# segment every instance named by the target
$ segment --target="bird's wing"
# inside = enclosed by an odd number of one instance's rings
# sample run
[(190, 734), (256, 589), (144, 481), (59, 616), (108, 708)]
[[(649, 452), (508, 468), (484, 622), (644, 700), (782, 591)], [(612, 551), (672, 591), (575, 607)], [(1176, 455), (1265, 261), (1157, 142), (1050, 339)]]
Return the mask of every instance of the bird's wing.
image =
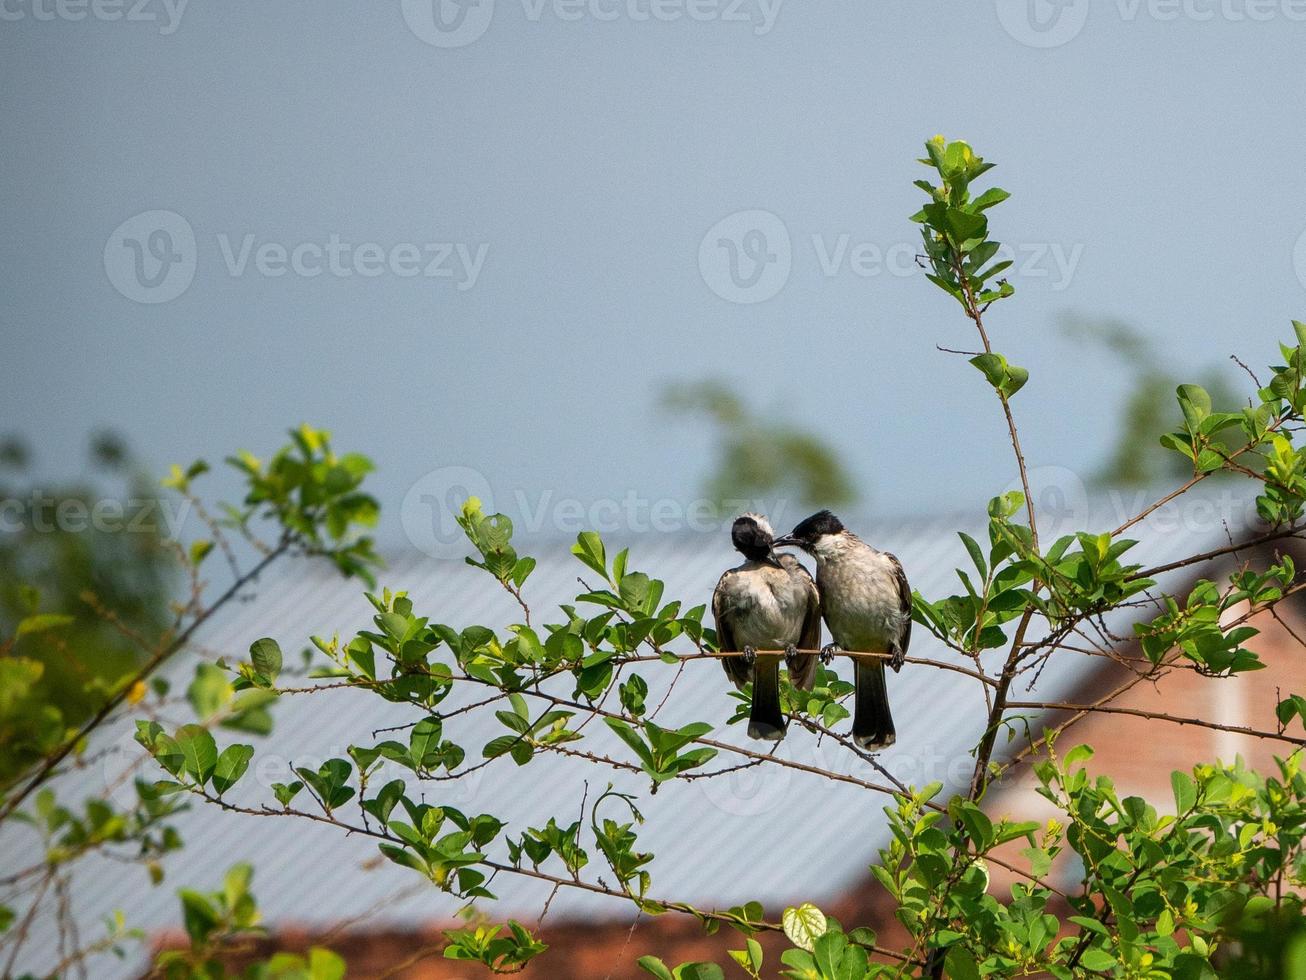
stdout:
[[(730, 621), (726, 583), (732, 572), (728, 571), (722, 575), (713, 593), (712, 600), (712, 610), (719, 651), (738, 652)], [(721, 658), (722, 667), (733, 682), (740, 688), (751, 679), (751, 672), (741, 658)]]
[(725, 586), (727, 579), (732, 573), (727, 571), (721, 577), (713, 592), (712, 601), (712, 608), (719, 649), (723, 651), (735, 651), (733, 636), (730, 627), (727, 606), (727, 596)]
[(801, 648), (807, 650), (819, 650), (821, 646), (821, 630), (822, 616), (820, 594), (816, 584), (805, 567), (799, 565), (806, 589), (807, 597), (807, 602), (800, 643)]
[(912, 624), (912, 592), (901, 564), (897, 557), (891, 554), (886, 554), (896, 578), (899, 596), (899, 603), (903, 618), (903, 622), (898, 639), (898, 651), (901, 655), (906, 653), (910, 640)]
[[(822, 616), (819, 590), (807, 570), (800, 563), (801, 578), (805, 586), (807, 601), (799, 647), (806, 650), (821, 650), (821, 636)], [(814, 684), (818, 659), (814, 654), (797, 658), (801, 661), (796, 670), (794, 664), (789, 665), (791, 680), (799, 689), (810, 690)]]
[[(821, 646), (821, 627), (822, 617), (819, 590), (808, 569), (793, 556), (786, 554), (779, 560), (789, 575), (792, 582), (799, 587), (800, 596), (804, 603), (802, 625), (797, 645), (802, 650), (819, 650)], [(811, 690), (815, 680), (817, 655), (804, 655), (786, 658), (791, 684), (803, 690)]]

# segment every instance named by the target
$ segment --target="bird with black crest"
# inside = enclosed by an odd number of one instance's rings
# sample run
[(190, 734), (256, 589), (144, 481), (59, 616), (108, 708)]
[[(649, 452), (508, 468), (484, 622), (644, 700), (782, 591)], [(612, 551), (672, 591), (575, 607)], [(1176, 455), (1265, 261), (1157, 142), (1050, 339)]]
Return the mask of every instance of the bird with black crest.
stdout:
[[(773, 547), (797, 546), (814, 558), (817, 566), (816, 584), (820, 592), (823, 616), (833, 642), (823, 652), (826, 657), (841, 651), (889, 654), (889, 664), (896, 672), (902, 666), (910, 640), (912, 620), (912, 593), (901, 564), (895, 555), (877, 550), (846, 529), (840, 520), (826, 509), (803, 520), (788, 534), (774, 540)], [(894, 744), (896, 737), (887, 691), (884, 659), (857, 658), (854, 667), (855, 695), (853, 742), (864, 750), (884, 749)]]
[[(797, 651), (821, 649), (821, 622), (819, 594), (810, 574), (793, 555), (776, 553), (773, 548), (774, 532), (764, 515), (747, 513), (734, 520), (731, 533), (733, 546), (745, 557), (745, 562), (723, 573), (713, 593), (712, 607), (719, 648), (743, 656), (721, 658), (727, 676), (740, 689), (753, 682), (748, 733), (754, 739), (779, 740), (785, 735), (786, 721), (781, 708), (779, 668), (781, 659), (785, 660), (793, 686), (810, 691), (815, 678), (818, 656)], [(757, 652), (784, 650), (783, 656)]]

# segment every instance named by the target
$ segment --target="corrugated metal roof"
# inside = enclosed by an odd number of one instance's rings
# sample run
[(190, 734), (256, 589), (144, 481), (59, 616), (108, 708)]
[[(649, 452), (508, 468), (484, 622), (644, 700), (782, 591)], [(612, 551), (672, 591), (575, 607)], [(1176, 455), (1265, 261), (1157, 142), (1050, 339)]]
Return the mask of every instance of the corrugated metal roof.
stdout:
[[(646, 818), (639, 849), (655, 851), (652, 895), (722, 908), (756, 898), (771, 907), (799, 900), (831, 901), (859, 881), (886, 841), (885, 796), (775, 765), (755, 767), (715, 779), (668, 783), (651, 797), (644, 777), (556, 756), (541, 756), (521, 770), (505, 756), (463, 781), (427, 783), (426, 800), (508, 818), (513, 835), (554, 815), (562, 824), (577, 819), (583, 782), (592, 802), (608, 783), (637, 794)], [(179, 924), (178, 885), (215, 889), (231, 863), (248, 860), (257, 868), (253, 886), (267, 921), (323, 927), (362, 915), (394, 927), (447, 919), (460, 903), (433, 888), (413, 890), (416, 876), (379, 858), (373, 843), (309, 821), (233, 815), (199, 803), (175, 821), (187, 846), (167, 859), (165, 884), (151, 888), (142, 869), (92, 856), (77, 867), (74, 910), (84, 938), (95, 938), (101, 915), (121, 907), (132, 925), (151, 931)], [(957, 788), (968, 780), (985, 701), (978, 682), (953, 672), (910, 666), (889, 679), (899, 742), (879, 760), (900, 779), (918, 785), (938, 778)], [(241, 658), (253, 638), (276, 637), (288, 654), (304, 645), (310, 634), (347, 636), (370, 625), (371, 610), (357, 581), (344, 581), (328, 569), (301, 564), (283, 567), (261, 585), (257, 597), (222, 616), (201, 638), (204, 648)], [(354, 690), (281, 698), (273, 738), (257, 742), (252, 770), (228, 798), (251, 806), (271, 801), (270, 783), (287, 779), (289, 762), (313, 765), (368, 740), (373, 729), (413, 720), (411, 710)], [(408, 591), (421, 614), (457, 627), (478, 623), (500, 628), (518, 620), (519, 608), (482, 573), (457, 561), (408, 554), (381, 574), (383, 585)], [(958, 591), (954, 567), (969, 566), (955, 531), (960, 526), (983, 538), (983, 525), (950, 519), (904, 522), (868, 521), (855, 525), (866, 539), (899, 555), (914, 587), (931, 598)], [(631, 544), (631, 566), (665, 578), (666, 597), (706, 603), (720, 571), (737, 562), (726, 535), (647, 535), (609, 543), (609, 555), (621, 544)], [(718, 666), (689, 663), (657, 719), (663, 726), (730, 717), (728, 686)], [(560, 539), (522, 545), (540, 561), (525, 590), (537, 622), (554, 621), (558, 603), (574, 597), (583, 569)], [(1224, 543), (1226, 533), (1217, 521), (1174, 520), (1174, 510), (1157, 515), (1131, 559), (1149, 566)], [(102, 763), (63, 778), (61, 800), (102, 793), (137, 753), (126, 723), (102, 734), (95, 745), (122, 747)], [(884, 777), (837, 745), (793, 726), (778, 753), (783, 757), (883, 783)], [(501, 901), (486, 905), (493, 915), (534, 921), (551, 889), (547, 883), (501, 874), (491, 885)], [(553, 900), (550, 917), (631, 917), (630, 906), (604, 896), (564, 888)], [(1094, 658), (1068, 654), (1049, 663), (1038, 688), (1048, 698), (1065, 697), (1099, 665)], [(505, 730), (491, 717), (476, 712), (450, 720), (445, 731), (478, 762), (480, 746)], [(54, 922), (39, 922), (18, 967), (40, 972), (56, 961)], [(30, 832), (18, 827), (0, 837), (5, 869), (20, 868), (34, 857)], [(622, 759), (631, 754), (600, 722), (586, 728), (587, 748)], [(677, 669), (655, 663), (641, 666), (656, 705)], [(917, 626), (911, 655), (947, 660), (957, 658)], [(130, 975), (141, 962), (97, 962), (94, 976)], [(756, 748), (736, 725), (718, 732), (722, 740)], [(1120, 507), (1114, 505), (1087, 526), (1113, 527)], [(170, 669), (183, 687), (194, 666), (191, 659)], [(740, 761), (723, 752), (709, 769)], [(249, 739), (224, 730), (218, 743)], [(602, 860), (592, 849), (591, 875)]]

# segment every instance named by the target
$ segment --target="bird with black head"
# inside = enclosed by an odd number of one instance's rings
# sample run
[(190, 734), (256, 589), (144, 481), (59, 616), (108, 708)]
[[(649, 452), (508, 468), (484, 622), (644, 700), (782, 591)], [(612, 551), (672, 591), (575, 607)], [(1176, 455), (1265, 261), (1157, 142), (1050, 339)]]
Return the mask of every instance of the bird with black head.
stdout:
[(711, 597), (719, 649), (744, 655), (721, 658), (727, 676), (741, 690), (751, 681), (753, 686), (748, 733), (753, 739), (778, 740), (785, 734), (786, 721), (781, 709), (779, 679), (780, 655), (758, 655), (758, 650), (783, 650), (792, 685), (809, 691), (814, 681), (818, 656), (799, 654), (798, 649), (818, 650), (821, 643), (821, 620), (818, 590), (809, 573), (792, 555), (774, 553), (772, 528), (763, 515), (748, 513), (733, 521), (731, 542), (746, 560), (722, 575)]
[[(890, 654), (889, 664), (896, 671), (902, 667), (911, 636), (912, 593), (901, 564), (895, 555), (879, 551), (848, 531), (837, 517), (826, 509), (803, 520), (788, 534), (774, 540), (773, 547), (796, 546), (814, 557), (817, 567), (816, 583), (821, 597), (822, 613), (833, 642), (823, 652), (827, 660), (840, 650)], [(869, 751), (894, 745), (896, 734), (890, 708), (883, 660), (857, 659), (854, 667), (855, 695), (853, 738), (856, 745)]]

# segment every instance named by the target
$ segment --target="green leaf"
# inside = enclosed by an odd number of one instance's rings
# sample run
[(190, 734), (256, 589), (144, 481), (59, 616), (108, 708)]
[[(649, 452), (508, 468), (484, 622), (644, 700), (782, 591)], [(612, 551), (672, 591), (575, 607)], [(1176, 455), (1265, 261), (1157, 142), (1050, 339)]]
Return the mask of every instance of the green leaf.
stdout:
[(724, 973), (719, 965), (708, 962), (685, 963), (676, 970), (677, 980), (725, 980)]
[(1189, 776), (1181, 771), (1174, 771), (1171, 775), (1172, 788), (1176, 804), (1176, 813), (1181, 816), (1191, 810), (1197, 799), (1197, 786)]
[(1210, 396), (1204, 389), (1199, 386), (1191, 384), (1182, 384), (1177, 389), (1177, 396), (1189, 431), (1196, 433), (1200, 428), (1202, 422), (1212, 411), (1212, 402)]
[(1164, 908), (1161, 912), (1157, 919), (1156, 928), (1158, 935), (1165, 937), (1172, 935), (1175, 930), (1175, 923), (1173, 914), (1169, 908)]
[(282, 654), (279, 646), (276, 641), (270, 638), (262, 638), (255, 641), (250, 647), (251, 662), (258, 674), (265, 678), (269, 684), (274, 684), (282, 668)]
[(1096, 972), (1105, 972), (1116, 966), (1116, 959), (1107, 952), (1097, 949), (1090, 949), (1085, 952), (1079, 962), (1085, 969)]
[(982, 211), (1001, 203), (1010, 197), (1010, 193), (996, 186), (987, 190), (973, 200), (970, 206), (975, 210)]
[(1094, 750), (1090, 745), (1084, 744), (1080, 744), (1071, 749), (1065, 756), (1063, 762), (1064, 767), (1067, 772), (1071, 772), (1077, 764), (1086, 762), (1094, 756)]
[(950, 980), (980, 980), (980, 973), (974, 957), (966, 948), (958, 945), (950, 948), (945, 956), (945, 971)]
[(183, 908), (183, 920), (188, 936), (197, 944), (204, 942), (219, 922), (219, 915), (207, 897), (190, 889), (181, 889), (178, 894)]
[(971, 359), (970, 363), (980, 370), (992, 386), (1005, 397), (1011, 397), (1021, 389), (1029, 379), (1028, 370), (1009, 364), (1003, 355), (996, 353), (985, 353)]
[(958, 534), (966, 548), (975, 566), (983, 579), (987, 577), (987, 566), (981, 548), (974, 538), (964, 532), (959, 531)]
[(75, 620), (73, 616), (64, 614), (46, 613), (27, 616), (19, 622), (16, 632), (16, 638), (64, 627), (71, 625)]
[(966, 828), (968, 834), (981, 853), (989, 848), (993, 842), (994, 834), (992, 822), (980, 808), (964, 800), (960, 805), (962, 821)]
[(198, 567), (213, 549), (214, 545), (212, 541), (200, 539), (191, 543), (189, 550), (189, 560), (192, 565)]
[(411, 731), (409, 748), (411, 761), (416, 766), (422, 766), (424, 762), (437, 748), (442, 735), (442, 721), (436, 716), (432, 715), (418, 722)]
[(311, 947), (308, 956), (309, 976), (308, 980), (343, 980), (346, 975), (346, 962), (342, 957), (330, 950), (320, 947)]
[(220, 796), (243, 776), (254, 753), (253, 746), (245, 744), (234, 744), (227, 747), (217, 759), (212, 778), (214, 790)]
[(926, 205), (923, 210), (931, 227), (948, 235), (954, 245), (960, 248), (967, 242), (977, 239), (981, 239), (987, 234), (987, 218), (982, 214), (973, 214), (960, 209), (941, 204)]
[(1075, 923), (1083, 928), (1107, 937), (1110, 937), (1110, 932), (1099, 920), (1084, 916), (1070, 916), (1068, 921)]
[(358, 669), (366, 677), (371, 680), (376, 680), (375, 661), (375, 655), (370, 642), (366, 637), (356, 637), (347, 647), (347, 657)]
[(518, 559), (512, 571), (512, 580), (519, 589), (524, 583), (536, 566), (536, 559), (529, 557), (523, 557)]
[(827, 931), (827, 921), (820, 909), (808, 902), (796, 907), (786, 908), (782, 915), (782, 924), (785, 934), (794, 945), (809, 952), (813, 951), (816, 940)]
[(1028, 381), (1029, 373), (1027, 369), (1013, 365), (1007, 365), (1007, 381), (1002, 388), (1003, 393), (1009, 397), (1019, 391)]
[(674, 980), (673, 974), (659, 958), (649, 955), (640, 957), (636, 962), (639, 967), (660, 980)]
[(605, 722), (639, 757), (648, 767), (653, 768), (653, 756), (648, 747), (631, 726), (621, 720), (610, 718), (604, 718)]
[(607, 579), (606, 553), (603, 543), (598, 533), (591, 531), (583, 531), (578, 535), (577, 542), (571, 549), (572, 553), (581, 561), (589, 567)]
[(212, 662), (201, 662), (196, 666), (194, 679), (187, 688), (186, 695), (198, 719), (205, 722), (211, 721), (224, 711), (233, 698), (234, 692), (230, 674)]
[(207, 783), (214, 772), (218, 756), (215, 740), (210, 732), (201, 725), (191, 724), (182, 727), (176, 732), (175, 740), (183, 758), (184, 771), (197, 783), (202, 786)]

